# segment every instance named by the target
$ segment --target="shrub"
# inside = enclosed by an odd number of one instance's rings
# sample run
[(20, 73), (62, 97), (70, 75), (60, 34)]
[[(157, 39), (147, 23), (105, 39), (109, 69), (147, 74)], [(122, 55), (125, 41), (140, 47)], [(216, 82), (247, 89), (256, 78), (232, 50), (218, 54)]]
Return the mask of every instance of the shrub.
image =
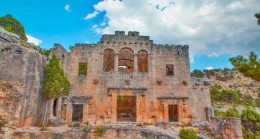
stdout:
[(95, 131), (95, 135), (98, 137), (101, 137), (106, 131), (104, 127), (102, 126), (98, 126)]
[(238, 109), (233, 108), (229, 108), (228, 110), (224, 112), (216, 110), (214, 110), (214, 114), (217, 116), (219, 116), (223, 119), (227, 119), (229, 117), (240, 117), (240, 115), (238, 111), (236, 110)]
[(242, 124), (243, 136), (245, 139), (251, 139), (260, 138), (260, 114), (253, 110), (249, 109), (245, 109), (245, 111), (244, 109), (241, 115), (241, 120)]
[(195, 131), (192, 129), (188, 129), (182, 128), (184, 129), (181, 129), (179, 133), (179, 137), (182, 139), (198, 139), (198, 137), (196, 131)]
[(21, 39), (27, 41), (27, 39), (25, 33), (24, 28), (20, 22), (11, 15), (7, 14), (9, 15), (6, 15), (2, 17), (0, 17), (0, 26), (1, 26), (6, 30), (13, 33), (17, 34)]
[(3, 128), (4, 126), (6, 123), (6, 122), (0, 115), (0, 131), (2, 130), (2, 126)]

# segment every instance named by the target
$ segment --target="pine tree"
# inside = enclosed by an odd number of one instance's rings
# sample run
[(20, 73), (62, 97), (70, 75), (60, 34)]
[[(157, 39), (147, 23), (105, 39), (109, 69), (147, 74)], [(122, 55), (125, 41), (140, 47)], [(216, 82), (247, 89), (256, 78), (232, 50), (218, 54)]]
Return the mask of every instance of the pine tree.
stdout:
[(54, 54), (45, 68), (44, 71), (44, 75), (43, 90), (44, 94), (50, 98), (58, 98), (63, 95), (68, 95), (71, 89), (71, 86), (69, 81), (65, 75), (59, 63), (59, 61), (55, 55)]
[(257, 55), (252, 52), (251, 52), (248, 59), (247, 59), (242, 56), (237, 56), (229, 59), (232, 65), (241, 73), (245, 76), (248, 77), (250, 77), (255, 80), (260, 81), (260, 59), (257, 58)]
[(258, 13), (256, 13), (255, 16), (257, 19), (258, 25), (260, 25), (260, 12)]

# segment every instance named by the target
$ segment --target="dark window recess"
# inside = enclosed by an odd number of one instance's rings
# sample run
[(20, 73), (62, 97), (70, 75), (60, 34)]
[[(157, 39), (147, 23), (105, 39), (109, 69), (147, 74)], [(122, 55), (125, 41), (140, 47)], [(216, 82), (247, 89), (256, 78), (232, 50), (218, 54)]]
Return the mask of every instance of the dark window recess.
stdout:
[(88, 64), (86, 63), (79, 63), (79, 68), (78, 75), (87, 75)]
[(83, 116), (83, 105), (81, 104), (73, 104), (73, 108), (72, 119), (73, 122), (82, 122)]
[(54, 99), (53, 108), (53, 116), (56, 117), (57, 115), (57, 111), (58, 99)]
[(166, 74), (167, 76), (171, 76), (174, 75), (174, 65), (172, 64), (167, 64), (166, 67)]

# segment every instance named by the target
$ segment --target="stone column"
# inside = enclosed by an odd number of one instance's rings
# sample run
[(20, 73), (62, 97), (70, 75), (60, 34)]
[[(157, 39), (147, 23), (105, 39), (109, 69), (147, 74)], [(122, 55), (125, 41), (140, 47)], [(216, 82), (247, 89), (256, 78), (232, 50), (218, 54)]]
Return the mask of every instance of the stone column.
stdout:
[(83, 123), (87, 123), (88, 119), (88, 103), (87, 105), (88, 101), (87, 103), (83, 105), (83, 117), (82, 121)]
[(138, 54), (135, 54), (134, 57), (134, 72), (138, 72)]
[(136, 120), (137, 122), (141, 122), (142, 118), (141, 117), (141, 99), (139, 94), (137, 97), (136, 95)]
[(114, 123), (117, 121), (117, 96), (116, 92), (112, 92), (112, 96), (111, 109), (112, 110), (111, 114), (112, 112), (111, 117), (111, 122)]
[(114, 71), (117, 72), (118, 72), (118, 54), (117, 52), (114, 56)]
[(61, 109), (62, 101), (62, 97), (60, 97), (60, 99), (59, 97), (57, 101), (56, 112), (56, 117), (61, 118)]
[(183, 114), (183, 104), (181, 99), (178, 99), (178, 122), (184, 122), (183, 119), (184, 119)]
[(164, 103), (163, 105), (164, 107), (164, 122), (169, 122), (169, 118), (168, 109), (168, 105)]

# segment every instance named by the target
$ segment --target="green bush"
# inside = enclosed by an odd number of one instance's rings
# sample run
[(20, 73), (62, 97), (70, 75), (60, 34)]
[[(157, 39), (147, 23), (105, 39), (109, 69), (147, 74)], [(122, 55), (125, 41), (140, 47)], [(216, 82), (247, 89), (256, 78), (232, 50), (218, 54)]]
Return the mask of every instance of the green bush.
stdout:
[(21, 39), (27, 41), (27, 39), (25, 33), (24, 28), (20, 22), (11, 15), (7, 14), (9, 15), (6, 15), (2, 17), (0, 17), (0, 26), (1, 26), (6, 30), (13, 33), (17, 34)]
[(179, 133), (179, 137), (182, 139), (198, 139), (198, 137), (196, 131), (195, 131), (192, 129), (188, 129), (182, 128), (184, 129), (181, 129)]
[(246, 139), (253, 139), (260, 138), (260, 114), (253, 110), (249, 109), (245, 109), (245, 111), (244, 109), (241, 115), (241, 120), (243, 133), (243, 137)]
[(216, 110), (214, 110), (214, 114), (217, 116), (219, 116), (223, 119), (227, 119), (229, 117), (238, 117), (239, 119), (240, 115), (238, 111), (236, 110), (238, 109), (233, 108), (229, 108), (228, 110), (224, 112)]
[(6, 123), (6, 122), (0, 115), (0, 132), (4, 126)]
[(95, 131), (95, 135), (98, 137), (101, 137), (106, 131), (104, 127), (102, 126), (98, 126)]
[(241, 94), (237, 92), (236, 91), (231, 89), (227, 90), (221, 89), (221, 87), (216, 85), (217, 86), (211, 86), (210, 89), (211, 100), (213, 103), (218, 102), (223, 102), (231, 104), (238, 104), (240, 100)]

